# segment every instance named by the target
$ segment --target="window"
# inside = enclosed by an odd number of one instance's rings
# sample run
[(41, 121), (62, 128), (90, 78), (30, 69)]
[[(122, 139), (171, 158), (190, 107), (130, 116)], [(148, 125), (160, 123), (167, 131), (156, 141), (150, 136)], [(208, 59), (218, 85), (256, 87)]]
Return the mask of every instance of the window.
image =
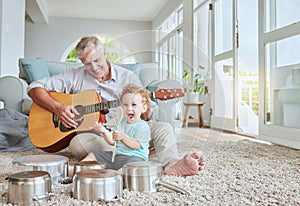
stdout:
[(203, 69), (199, 70), (199, 69), (194, 72), (200, 73), (203, 77), (205, 79), (210, 79), (211, 77), (211, 68), (210, 70), (211, 64), (211, 20), (210, 1), (205, 1), (207, 2), (200, 1), (203, 3), (194, 9), (194, 45), (194, 68), (198, 68), (200, 66), (205, 69)]
[(206, 0), (194, 0), (194, 9), (200, 5), (201, 3), (205, 1)]
[(300, 6), (300, 1), (290, 0), (283, 0), (285, 1), (279, 0), (266, 0), (265, 3), (266, 14), (265, 25), (265, 31), (267, 32), (287, 26), (300, 21), (300, 14), (298, 10), (299, 10)]
[(156, 37), (156, 61), (160, 63), (160, 72), (159, 76), (161, 80), (168, 79), (181, 80), (182, 73), (183, 69), (182, 63), (183, 41), (183, 32), (182, 32), (183, 14), (182, 5), (172, 13), (160, 26), (157, 30), (158, 30)]

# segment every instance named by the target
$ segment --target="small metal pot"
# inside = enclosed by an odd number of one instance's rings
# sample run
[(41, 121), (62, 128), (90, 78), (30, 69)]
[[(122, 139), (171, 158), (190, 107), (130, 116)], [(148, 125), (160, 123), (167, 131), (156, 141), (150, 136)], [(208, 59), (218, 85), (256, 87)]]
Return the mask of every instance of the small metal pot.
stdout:
[(39, 205), (49, 199), (51, 195), (51, 178), (48, 172), (44, 171), (23, 171), (25, 172), (20, 172), (12, 174), (8, 179), (8, 203), (19, 205), (31, 205), (38, 202)]
[(124, 188), (126, 188), (130, 190), (144, 192), (144, 191), (149, 192), (155, 192), (159, 191), (160, 187), (164, 187), (180, 193), (185, 194), (191, 195), (191, 193), (190, 192), (164, 181), (160, 179), (162, 175), (163, 169), (161, 163), (153, 161), (145, 161), (141, 162), (134, 162), (128, 163), (123, 166), (123, 182)]
[(50, 175), (52, 180), (52, 183), (56, 184), (63, 181), (67, 179), (68, 169), (68, 158), (60, 155), (40, 154), (42, 155), (30, 155), (17, 157), (12, 160), (12, 162), (16, 167), (16, 171), (45, 171), (49, 172)]
[(97, 169), (95, 170), (83, 170), (76, 173), (73, 178), (72, 189), (72, 197), (79, 200), (92, 201), (102, 200), (109, 201), (113, 201), (117, 199), (122, 196), (123, 191), (123, 187), (122, 178), (121, 174), (116, 171), (107, 169)]
[(106, 164), (95, 161), (80, 161), (82, 162), (78, 162), (74, 164), (74, 174), (75, 174), (80, 171), (84, 170), (99, 169), (105, 169), (105, 165)]

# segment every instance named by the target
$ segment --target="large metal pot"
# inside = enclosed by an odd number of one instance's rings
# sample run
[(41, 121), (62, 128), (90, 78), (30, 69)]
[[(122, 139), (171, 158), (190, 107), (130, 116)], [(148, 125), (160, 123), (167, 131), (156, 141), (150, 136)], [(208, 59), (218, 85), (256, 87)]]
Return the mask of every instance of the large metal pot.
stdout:
[(8, 203), (19, 205), (31, 205), (35, 203), (41, 204), (50, 198), (51, 194), (51, 178), (48, 172), (44, 171), (22, 171), (24, 172), (13, 173), (8, 179)]
[(50, 174), (52, 181), (52, 183), (56, 184), (60, 182), (63, 182), (66, 178), (67, 180), (68, 170), (68, 158), (60, 155), (42, 154), (40, 155), (30, 155), (17, 157), (12, 160), (12, 163), (15, 164), (16, 171), (46, 171)]
[(82, 162), (78, 162), (74, 164), (74, 174), (75, 174), (80, 171), (84, 170), (99, 169), (105, 169), (105, 165), (106, 164), (95, 161), (80, 161)]
[(72, 197), (79, 200), (92, 201), (102, 200), (109, 201), (117, 200), (118, 198), (122, 196), (123, 190), (122, 175), (118, 172), (113, 170), (105, 169), (98, 169), (94, 170), (83, 170), (76, 173), (73, 178), (72, 189)]
[(162, 173), (163, 171), (162, 164), (158, 162), (152, 161), (144, 161), (142, 162), (134, 162), (128, 163), (123, 166), (123, 182), (124, 188), (131, 190), (143, 192), (145, 191), (148, 192), (154, 192), (159, 191), (160, 187), (165, 187), (172, 190), (183, 194), (187, 194), (191, 195), (191, 193), (190, 192), (162, 180), (161, 179)]

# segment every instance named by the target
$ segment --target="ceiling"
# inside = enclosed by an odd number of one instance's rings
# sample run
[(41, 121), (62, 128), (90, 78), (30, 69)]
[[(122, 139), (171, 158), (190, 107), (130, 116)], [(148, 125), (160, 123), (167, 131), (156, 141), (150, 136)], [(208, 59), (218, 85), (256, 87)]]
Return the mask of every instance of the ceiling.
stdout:
[(81, 18), (104, 19), (120, 20), (143, 21), (152, 21), (153, 19), (166, 4), (169, 0), (26, 0), (26, 12), (27, 14), (33, 22), (43, 22), (48, 23), (50, 17), (60, 17)]

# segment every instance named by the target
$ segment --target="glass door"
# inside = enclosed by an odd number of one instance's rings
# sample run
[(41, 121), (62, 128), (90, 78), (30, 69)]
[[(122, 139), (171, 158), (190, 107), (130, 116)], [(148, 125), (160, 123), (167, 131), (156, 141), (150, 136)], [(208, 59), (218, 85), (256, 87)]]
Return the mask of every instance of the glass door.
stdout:
[(256, 0), (247, 1), (241, 0), (237, 0), (237, 8), (238, 30), (238, 99), (238, 133), (246, 134), (254, 136), (258, 135), (259, 117), (259, 84), (258, 49), (258, 1)]
[(237, 44), (236, 37), (237, 31), (236, 22), (236, 0), (215, 0), (213, 4), (213, 11), (212, 20), (213, 24), (212, 31), (213, 40), (212, 53), (213, 53), (212, 62), (214, 66), (213, 72), (214, 81), (213, 85), (214, 89), (212, 100), (213, 104), (213, 109), (211, 123), (211, 127), (221, 129), (232, 131), (237, 131), (237, 71), (236, 67), (237, 63), (236, 52)]
[(259, 2), (259, 52), (260, 78), (260, 102), (265, 103), (260, 105), (260, 111), (259, 138), (279, 144), (295, 148), (300, 149), (300, 123), (299, 119), (300, 115), (300, 58), (298, 54), (300, 47), (300, 15), (298, 11), (300, 7), (300, 2), (292, 0), (265, 0)]

